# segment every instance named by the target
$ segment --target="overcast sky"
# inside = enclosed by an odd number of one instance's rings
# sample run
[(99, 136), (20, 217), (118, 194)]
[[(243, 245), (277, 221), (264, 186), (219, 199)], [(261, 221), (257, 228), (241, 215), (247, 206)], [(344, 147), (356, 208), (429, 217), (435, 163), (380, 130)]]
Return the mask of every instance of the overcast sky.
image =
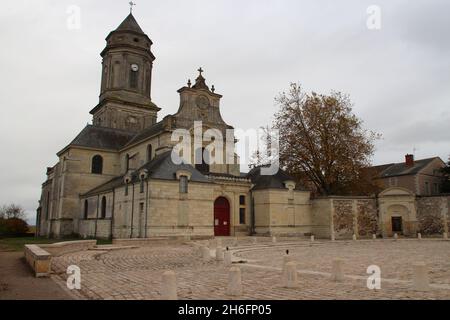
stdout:
[[(365, 123), (365, 127), (383, 134), (383, 140), (379, 141), (373, 163), (378, 164), (403, 161), (405, 154), (415, 152), (416, 158), (439, 156), (445, 161), (450, 153), (450, 18), (450, 1), (373, 0), (285, 1), (239, 0), (137, 1), (134, 14), (138, 22), (154, 43), (152, 50), (157, 59), (154, 64), (152, 95), (153, 101), (162, 109), (158, 118), (177, 111), (179, 104), (176, 90), (185, 85), (188, 79), (195, 79), (198, 67), (203, 66), (208, 85), (215, 85), (217, 93), (223, 94), (221, 109), (225, 121), (237, 128), (255, 128), (270, 123), (275, 110), (274, 97), (289, 86), (289, 82), (300, 82), (305, 90), (326, 93), (336, 89), (349, 94), (355, 106), (354, 111)], [(52, 167), (57, 161), (56, 153), (69, 143), (91, 119), (89, 112), (98, 102), (101, 68), (100, 52), (104, 48), (106, 35), (118, 26), (129, 12), (128, 1), (18, 0), (3, 3), (0, 12), (0, 119), (1, 171), (0, 204), (15, 202), (25, 207), (32, 223), (47, 165)], [(367, 7), (377, 5), (381, 10), (381, 30), (369, 30), (367, 26)], [(72, 30), (67, 27), (69, 16), (67, 10), (73, 4), (81, 9), (81, 29)]]

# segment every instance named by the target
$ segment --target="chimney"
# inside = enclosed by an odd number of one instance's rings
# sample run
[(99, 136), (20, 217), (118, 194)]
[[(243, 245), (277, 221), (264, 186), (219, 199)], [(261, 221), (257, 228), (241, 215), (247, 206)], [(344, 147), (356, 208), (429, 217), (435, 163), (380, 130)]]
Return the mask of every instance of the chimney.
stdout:
[(405, 165), (408, 167), (413, 167), (414, 165), (414, 155), (410, 154), (406, 154), (408, 155), (405, 155)]

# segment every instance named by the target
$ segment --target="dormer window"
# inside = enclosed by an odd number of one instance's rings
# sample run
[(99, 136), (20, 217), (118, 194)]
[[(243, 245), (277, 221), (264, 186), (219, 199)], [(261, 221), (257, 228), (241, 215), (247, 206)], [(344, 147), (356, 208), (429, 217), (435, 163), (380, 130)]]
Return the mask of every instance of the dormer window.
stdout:
[(188, 193), (188, 177), (186, 176), (180, 176), (180, 188), (179, 192), (184, 194)]
[(103, 158), (99, 155), (95, 155), (92, 159), (91, 172), (94, 174), (102, 174), (103, 170)]

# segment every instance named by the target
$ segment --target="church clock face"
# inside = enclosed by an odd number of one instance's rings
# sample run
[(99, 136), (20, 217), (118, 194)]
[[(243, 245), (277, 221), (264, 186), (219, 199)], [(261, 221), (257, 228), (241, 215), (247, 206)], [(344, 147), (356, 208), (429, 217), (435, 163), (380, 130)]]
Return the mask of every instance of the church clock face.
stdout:
[(198, 98), (197, 96), (196, 103), (197, 107), (201, 109), (202, 110), (206, 110), (209, 106), (209, 99), (207, 97), (203, 96), (199, 96)]
[(131, 66), (131, 70), (135, 72), (137, 72), (139, 70), (139, 66), (136, 64), (132, 64)]

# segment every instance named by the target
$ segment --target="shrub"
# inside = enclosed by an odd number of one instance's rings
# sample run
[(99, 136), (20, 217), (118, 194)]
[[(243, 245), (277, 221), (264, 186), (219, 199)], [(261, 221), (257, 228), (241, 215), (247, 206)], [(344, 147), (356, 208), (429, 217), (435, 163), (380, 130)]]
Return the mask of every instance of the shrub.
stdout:
[(27, 223), (23, 220), (18, 218), (12, 218), (8, 219), (0, 218), (0, 236), (21, 236), (27, 233), (28, 231), (28, 227)]

